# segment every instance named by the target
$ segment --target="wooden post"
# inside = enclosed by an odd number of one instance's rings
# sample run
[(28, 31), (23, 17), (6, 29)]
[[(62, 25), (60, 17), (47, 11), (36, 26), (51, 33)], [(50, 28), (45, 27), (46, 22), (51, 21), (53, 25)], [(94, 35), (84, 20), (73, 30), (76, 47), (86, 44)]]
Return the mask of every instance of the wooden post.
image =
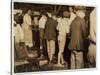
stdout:
[(62, 6), (61, 5), (58, 7), (58, 11), (57, 9), (56, 14), (58, 14)]

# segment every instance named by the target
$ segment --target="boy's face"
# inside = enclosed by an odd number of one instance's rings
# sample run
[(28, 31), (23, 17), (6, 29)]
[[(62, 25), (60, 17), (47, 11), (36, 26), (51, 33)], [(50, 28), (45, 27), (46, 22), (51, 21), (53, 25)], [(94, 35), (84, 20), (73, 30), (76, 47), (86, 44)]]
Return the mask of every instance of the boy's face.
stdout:
[(77, 10), (79, 11), (76, 11), (76, 15), (80, 17), (80, 18), (84, 18), (85, 16), (85, 12), (81, 10)]

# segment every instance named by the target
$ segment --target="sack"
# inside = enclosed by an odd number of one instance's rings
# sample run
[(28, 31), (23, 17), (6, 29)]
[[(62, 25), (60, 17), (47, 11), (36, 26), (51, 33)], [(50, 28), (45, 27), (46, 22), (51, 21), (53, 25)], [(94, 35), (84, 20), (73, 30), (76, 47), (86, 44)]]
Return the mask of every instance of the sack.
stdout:
[(15, 50), (17, 51), (15, 51), (17, 55), (17, 56), (19, 59), (23, 59), (28, 57), (28, 52), (27, 48), (24, 43), (20, 42), (22, 43), (15, 44)]

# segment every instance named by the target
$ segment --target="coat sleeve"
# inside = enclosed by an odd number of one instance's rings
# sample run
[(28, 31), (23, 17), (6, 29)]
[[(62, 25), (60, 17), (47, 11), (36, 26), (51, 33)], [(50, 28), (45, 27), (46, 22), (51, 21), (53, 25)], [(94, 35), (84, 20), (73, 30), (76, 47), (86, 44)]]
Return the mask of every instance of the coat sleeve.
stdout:
[(87, 36), (87, 26), (85, 20), (83, 20), (81, 21), (82, 27), (83, 37), (86, 38)]
[(59, 25), (57, 25), (56, 29), (59, 30)]

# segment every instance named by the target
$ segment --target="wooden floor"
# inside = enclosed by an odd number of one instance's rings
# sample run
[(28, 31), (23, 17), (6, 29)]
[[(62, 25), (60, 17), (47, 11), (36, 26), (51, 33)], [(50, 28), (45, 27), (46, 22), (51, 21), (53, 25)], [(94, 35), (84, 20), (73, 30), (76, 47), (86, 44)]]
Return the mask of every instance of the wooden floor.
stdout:
[[(46, 71), (59, 70), (67, 70), (68, 68), (68, 64), (67, 64), (63, 67), (57, 67), (56, 64), (47, 64), (41, 65), (37, 64), (37, 65), (33, 63), (27, 63), (29, 62), (22, 64), (22, 60), (21, 62), (18, 63), (17, 61), (17, 65), (16, 65), (14, 70), (16, 74), (17, 73), (28, 72), (35, 72), (42, 71)], [(37, 63), (38, 63), (38, 62), (37, 61)], [(21, 64), (20, 65), (20, 63), (21, 63)]]

